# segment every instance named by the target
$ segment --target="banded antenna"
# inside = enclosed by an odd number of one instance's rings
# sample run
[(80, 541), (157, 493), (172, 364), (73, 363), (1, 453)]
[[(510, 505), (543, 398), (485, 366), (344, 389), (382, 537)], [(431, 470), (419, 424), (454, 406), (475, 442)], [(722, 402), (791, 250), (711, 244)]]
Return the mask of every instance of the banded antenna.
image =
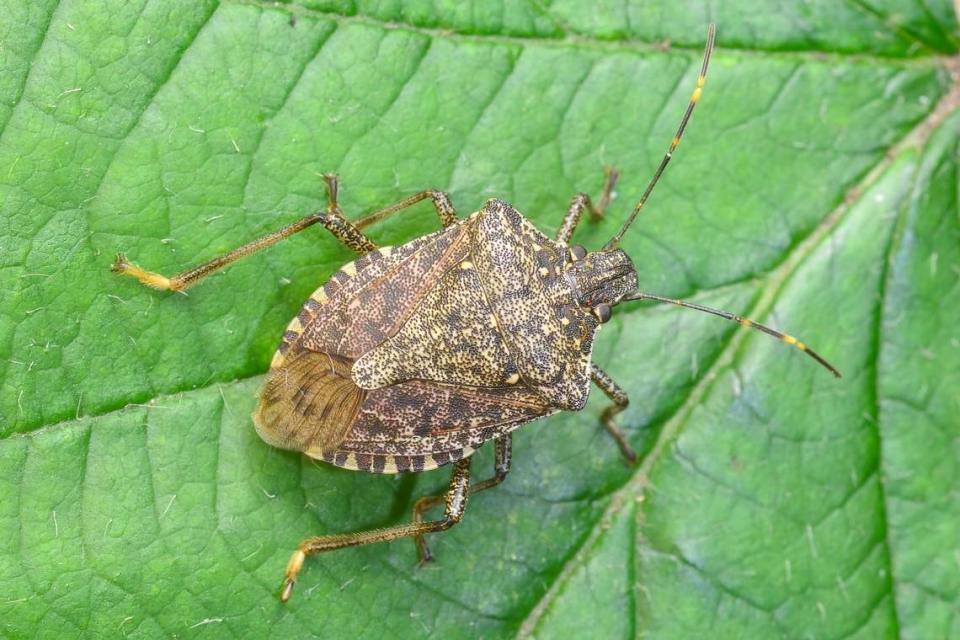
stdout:
[[(697, 82), (677, 131), (665, 155), (661, 161), (654, 175), (631, 214), (617, 234), (604, 246), (604, 250), (617, 249), (622, 238), (636, 218), (665, 170), (680, 142), (696, 105), (700, 99), (715, 41), (715, 24), (709, 24), (707, 40), (700, 73)], [(770, 335), (804, 352), (836, 377), (841, 377), (840, 373), (834, 366), (803, 342), (790, 335), (781, 332), (762, 324), (729, 312), (690, 302), (642, 292), (635, 292), (624, 297), (619, 302), (634, 300), (649, 300), (671, 304), (715, 315)]]
[(655, 173), (632, 212), (618, 233), (604, 246), (604, 250), (612, 250), (618, 248), (622, 238), (636, 218), (665, 170), (680, 142), (695, 107), (701, 96), (705, 81), (710, 59), (714, 48), (716, 28), (712, 22), (708, 27), (707, 40), (700, 73), (697, 82), (677, 131), (665, 155), (661, 161)]
[(803, 342), (790, 335), (786, 334), (754, 321), (729, 312), (686, 301), (640, 292), (635, 292), (624, 297), (621, 302), (633, 300), (651, 300), (693, 309), (721, 317), (738, 323), (743, 326), (755, 329), (774, 337), (802, 351), (812, 358), (839, 379), (842, 375), (833, 365)]

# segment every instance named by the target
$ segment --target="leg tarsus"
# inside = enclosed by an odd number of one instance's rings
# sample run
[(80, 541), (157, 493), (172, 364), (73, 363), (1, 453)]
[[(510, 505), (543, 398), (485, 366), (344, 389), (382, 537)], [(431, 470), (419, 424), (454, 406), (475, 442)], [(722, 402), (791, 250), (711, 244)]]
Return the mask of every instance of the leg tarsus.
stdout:
[(177, 282), (163, 275), (145, 270), (135, 264), (129, 262), (124, 253), (117, 253), (115, 259), (111, 267), (111, 272), (132, 277), (137, 279), (143, 284), (148, 287), (160, 290), (168, 290), (181, 291), (183, 287), (179, 287)]
[(336, 174), (330, 173), (326, 173), (322, 176), (326, 185), (328, 200), (328, 211), (330, 210), (339, 209), (338, 201), (339, 185), (339, 178)]
[(291, 595), (296, 582), (296, 578), (300, 571), (306, 558), (306, 554), (302, 549), (298, 548), (292, 555), (287, 565), (284, 582), (281, 591), (280, 600), (284, 603), (288, 601)]
[(607, 433), (613, 437), (617, 445), (627, 464), (633, 466), (637, 460), (637, 455), (635, 451), (629, 443), (626, 435), (616, 423), (614, 417), (625, 408), (614, 405), (610, 405), (604, 411), (601, 416), (602, 423)]
[(616, 183), (620, 176), (620, 171), (614, 167), (608, 165), (604, 167), (605, 178), (605, 183), (599, 199), (596, 208), (590, 210), (592, 221), (596, 222), (602, 219), (606, 209), (614, 198), (614, 190)]
[[(443, 496), (424, 496), (417, 500), (414, 506), (413, 513), (413, 523), (419, 523), (423, 521), (423, 513), (439, 505), (442, 500)], [(416, 547), (419, 566), (424, 566), (432, 561), (433, 557), (423, 535), (418, 535), (413, 537)]]

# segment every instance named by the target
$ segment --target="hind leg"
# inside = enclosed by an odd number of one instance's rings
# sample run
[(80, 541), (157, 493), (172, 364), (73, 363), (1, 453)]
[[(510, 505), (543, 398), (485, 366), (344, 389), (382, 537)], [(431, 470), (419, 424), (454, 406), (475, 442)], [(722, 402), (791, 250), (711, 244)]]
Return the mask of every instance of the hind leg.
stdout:
[(616, 423), (615, 416), (627, 408), (629, 399), (625, 391), (605, 372), (595, 365), (591, 365), (591, 379), (613, 403), (604, 410), (601, 416), (601, 421), (605, 429), (615, 440), (628, 464), (636, 463), (637, 456), (624, 433)]
[(327, 174), (323, 176), (327, 186), (328, 203), (325, 211), (317, 212), (198, 266), (169, 277), (143, 269), (127, 260), (124, 254), (118, 253), (111, 270), (116, 273), (137, 278), (144, 285), (161, 290), (184, 291), (209, 275), (244, 257), (270, 246), (316, 224), (320, 224), (333, 234), (343, 245), (362, 255), (378, 248), (361, 230), (361, 229), (428, 198), (432, 201), (442, 224), (446, 227), (456, 223), (456, 213), (446, 193), (431, 190), (427, 190), (406, 198), (395, 204), (370, 214), (354, 223), (346, 219), (338, 203), (339, 181), (335, 175)]
[(343, 534), (337, 534), (313, 537), (303, 541), (292, 555), (287, 566), (280, 598), (282, 602), (288, 601), (292, 593), (298, 575), (307, 557), (313, 555), (342, 548), (387, 541), (410, 536), (419, 536), (448, 529), (461, 520), (464, 513), (469, 492), (470, 476), (470, 458), (455, 463), (448, 490), (444, 496), (445, 510), (442, 519), (428, 522), (413, 522), (407, 525)]

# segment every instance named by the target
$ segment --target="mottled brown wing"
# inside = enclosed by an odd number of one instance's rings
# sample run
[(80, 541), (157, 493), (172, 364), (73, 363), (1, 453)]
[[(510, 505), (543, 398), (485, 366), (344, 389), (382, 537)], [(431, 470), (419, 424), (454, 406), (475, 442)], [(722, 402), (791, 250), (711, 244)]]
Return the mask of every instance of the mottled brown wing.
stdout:
[(302, 349), (339, 355), (355, 360), (394, 334), (412, 315), (421, 299), (430, 292), (440, 278), (469, 254), (469, 240), (462, 223), (393, 248), (385, 247), (371, 252), (344, 266), (308, 299), (298, 316), (289, 325), (273, 365), (279, 364), (288, 349)]
[(301, 350), (296, 353), (289, 353), (283, 364), (271, 370), (261, 391), (260, 400), (254, 414), (254, 422), (259, 435), (270, 444), (281, 448), (303, 451), (309, 448), (324, 451), (334, 451), (346, 436), (366, 397), (366, 391), (355, 385), (350, 376), (353, 361), (336, 355)]
[(334, 452), (317, 447), (307, 449), (306, 454), (346, 468), (383, 473), (430, 470), (469, 455), (484, 442), (508, 433), (525, 423), (555, 412), (540, 396), (522, 387), (479, 388), (413, 380), (368, 392), (348, 434)]
[[(452, 313), (456, 302), (471, 302), (449, 297), (452, 291), (471, 285), (477, 291), (476, 274), (462, 267), (470, 252), (466, 221), (395, 248), (386, 247), (371, 252), (344, 266), (307, 300), (297, 317), (289, 325), (274, 359), (255, 414), (257, 428), (264, 440), (276, 446), (303, 451), (309, 449), (318, 457), (333, 451), (355, 425), (354, 417), (367, 393), (353, 382), (358, 379), (355, 364), (356, 359), (384, 344), (405, 327), (419, 328), (440, 294), (449, 298), (447, 306)], [(500, 354), (495, 366), (475, 371), (469, 367), (478, 360), (474, 351), (469, 353), (463, 348), (474, 349), (482, 343), (468, 327), (460, 326), (446, 332), (447, 342), (454, 337), (464, 343), (447, 350), (451, 362), (447, 362), (432, 347), (422, 351), (422, 374), (429, 378), (429, 368), (441, 365), (453, 370), (454, 381), (458, 369), (473, 379), (456, 382), (499, 384), (512, 373), (507, 354)], [(463, 310), (464, 316), (483, 323), (488, 337), (497, 338), (488, 325), (489, 313), (480, 317), (474, 305)], [(417, 352), (412, 348), (405, 356), (414, 361)], [(358, 418), (361, 426), (369, 417), (369, 412)], [(461, 402), (458, 407), (467, 413), (472, 409)], [(417, 373), (398, 369), (401, 374)]]
[(320, 451), (333, 451), (349, 430), (366, 393), (352, 381), (351, 370), (356, 358), (387, 338), (410, 316), (420, 298), (431, 289), (422, 284), (438, 278), (466, 255), (469, 249), (463, 228), (458, 225), (420, 238), (397, 248), (385, 247), (371, 252), (344, 266), (310, 296), (297, 316), (289, 324), (275, 355), (254, 416), (257, 429), (263, 439), (274, 446), (301, 451), (311, 448)]

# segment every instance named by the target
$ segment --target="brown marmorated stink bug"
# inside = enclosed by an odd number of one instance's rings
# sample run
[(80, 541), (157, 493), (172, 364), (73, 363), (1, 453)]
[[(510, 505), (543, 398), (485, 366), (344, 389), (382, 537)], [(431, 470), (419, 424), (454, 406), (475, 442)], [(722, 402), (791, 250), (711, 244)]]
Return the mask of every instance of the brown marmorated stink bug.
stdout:
[[(418, 499), (411, 523), (391, 528), (314, 537), (301, 542), (288, 563), (280, 598), (287, 602), (306, 556), (346, 547), (413, 536), (421, 562), (431, 559), (424, 535), (448, 529), (462, 518), (468, 495), (500, 484), (511, 470), (511, 433), (521, 425), (560, 411), (576, 411), (584, 408), (593, 381), (613, 403), (602, 413), (602, 423), (629, 462), (636, 456), (613, 418), (628, 405), (628, 394), (591, 360), (593, 337), (618, 303), (635, 300), (656, 300), (704, 311), (764, 332), (802, 350), (838, 377), (838, 370), (797, 339), (728, 312), (638, 291), (635, 267), (619, 245), (671, 158), (702, 92), (716, 30), (711, 24), (699, 78), (677, 132), (649, 185), (619, 232), (598, 252), (567, 245), (584, 211), (598, 219), (608, 204), (617, 173), (611, 169), (597, 207), (584, 192), (574, 197), (555, 239), (545, 236), (511, 205), (493, 198), (467, 218), (459, 220), (446, 194), (428, 189), (350, 223), (338, 206), (338, 180), (327, 175), (327, 208), (171, 279), (142, 269), (118, 255), (112, 269), (158, 289), (182, 291), (221, 267), (318, 223), (362, 257), (342, 267), (309, 298), (287, 328), (266, 379), (253, 419), (258, 433), (268, 444), (297, 451), (343, 468), (378, 473), (418, 472), (454, 464), (447, 494)], [(399, 247), (377, 247), (361, 229), (425, 199), (431, 199), (444, 228)], [(470, 456), (489, 439), (495, 442), (494, 476), (470, 485)], [(425, 511), (444, 503), (444, 517), (424, 522)]]

